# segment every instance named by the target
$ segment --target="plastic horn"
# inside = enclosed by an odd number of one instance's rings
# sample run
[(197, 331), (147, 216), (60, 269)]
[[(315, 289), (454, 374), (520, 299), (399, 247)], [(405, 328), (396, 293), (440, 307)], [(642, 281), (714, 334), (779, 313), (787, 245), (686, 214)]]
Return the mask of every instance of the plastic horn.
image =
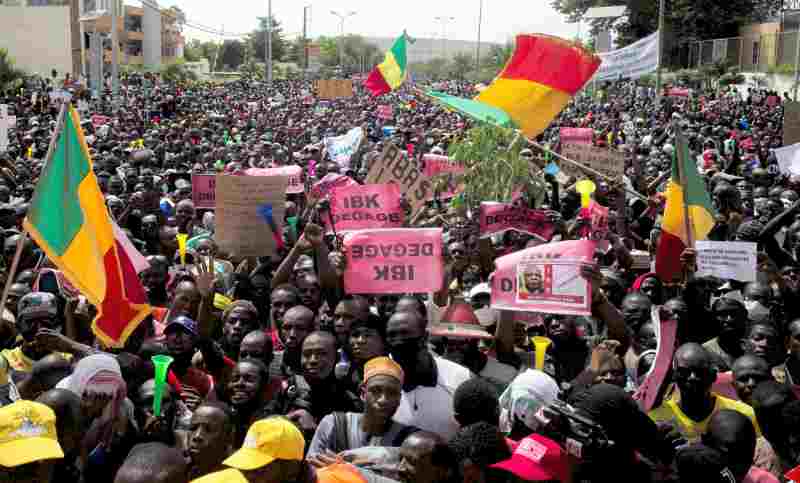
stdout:
[(576, 184), (576, 188), (577, 192), (581, 194), (581, 204), (582, 208), (588, 208), (591, 201), (591, 195), (596, 191), (596, 185), (590, 180), (586, 179), (580, 181)]
[(184, 233), (176, 233), (176, 237), (178, 244), (180, 259), (182, 265), (185, 265), (187, 242), (188, 234)]
[(534, 345), (535, 349), (535, 369), (539, 370), (543, 370), (544, 366), (546, 351), (548, 347), (552, 342), (550, 338), (542, 336), (533, 336), (531, 339)]
[(173, 358), (171, 356), (158, 354), (160, 355), (153, 355), (151, 358), (155, 368), (155, 380), (153, 406), (152, 408), (154, 416), (159, 417), (161, 414), (161, 405), (164, 389), (166, 385), (167, 373), (169, 365), (173, 362)]

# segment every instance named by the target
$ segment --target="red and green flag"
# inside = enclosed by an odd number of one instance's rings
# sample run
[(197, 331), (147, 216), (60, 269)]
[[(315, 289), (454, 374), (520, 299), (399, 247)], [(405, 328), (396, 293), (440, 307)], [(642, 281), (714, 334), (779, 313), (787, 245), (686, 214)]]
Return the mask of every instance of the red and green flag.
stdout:
[(365, 81), (364, 86), (375, 96), (377, 96), (388, 93), (398, 88), (405, 80), (407, 76), (407, 47), (408, 37), (405, 31), (394, 43), (390, 50), (385, 55), (384, 61), (373, 69)]
[(47, 159), (41, 174), (23, 227), (48, 257), (75, 287), (99, 310), (91, 328), (100, 341), (108, 347), (122, 347), (130, 334), (151, 311), (130, 253), (115, 233), (114, 226), (92, 168), (92, 162), (76, 110), (71, 105), (62, 109)]
[(690, 154), (688, 144), (679, 128), (676, 132), (676, 148), (673, 157), (671, 177), (666, 188), (666, 206), (661, 227), (661, 232), (656, 255), (656, 272), (663, 281), (670, 282), (681, 277), (682, 269), (679, 257), (687, 247), (693, 247), (694, 241), (705, 240), (715, 224), (715, 216), (710, 197), (703, 180), (699, 174)]

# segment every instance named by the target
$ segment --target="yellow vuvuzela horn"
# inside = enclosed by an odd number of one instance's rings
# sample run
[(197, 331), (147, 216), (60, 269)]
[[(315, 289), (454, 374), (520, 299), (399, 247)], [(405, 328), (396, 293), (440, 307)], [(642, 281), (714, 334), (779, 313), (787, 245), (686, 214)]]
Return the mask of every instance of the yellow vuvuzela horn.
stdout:
[(548, 347), (552, 344), (552, 340), (550, 338), (542, 336), (534, 336), (530, 338), (534, 345), (535, 349), (535, 369), (539, 370), (543, 370), (545, 359), (546, 351)]

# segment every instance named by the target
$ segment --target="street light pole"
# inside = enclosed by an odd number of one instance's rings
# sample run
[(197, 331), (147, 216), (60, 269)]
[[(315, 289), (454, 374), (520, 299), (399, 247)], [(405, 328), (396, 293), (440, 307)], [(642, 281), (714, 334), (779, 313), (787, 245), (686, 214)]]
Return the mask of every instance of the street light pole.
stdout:
[(266, 73), (266, 78), (268, 85), (272, 84), (273, 77), (272, 50), (272, 0), (268, 0), (268, 13), (266, 29), (266, 43), (265, 47), (266, 65), (267, 72)]
[(339, 65), (342, 70), (344, 68), (343, 63), (343, 51), (342, 46), (344, 34), (344, 26), (345, 20), (351, 16), (355, 15), (358, 12), (352, 11), (348, 12), (344, 14), (341, 14), (335, 11), (331, 11), (331, 13), (340, 19), (340, 36), (338, 48), (339, 60)]
[(658, 39), (658, 62), (656, 74), (656, 107), (660, 108), (661, 104), (662, 78), (662, 66), (663, 50), (664, 29), (665, 7), (665, 0), (660, 0), (659, 7), (659, 19), (658, 26), (659, 24)]
[(446, 43), (446, 26), (448, 22), (455, 20), (455, 17), (442, 16), (438, 16), (433, 19), (442, 24), (442, 55), (445, 59), (447, 54)]
[(481, 39), (482, 13), (483, 0), (479, 0), (479, 12), (478, 21), (477, 38), (476, 61), (476, 80), (480, 73), (480, 61)]

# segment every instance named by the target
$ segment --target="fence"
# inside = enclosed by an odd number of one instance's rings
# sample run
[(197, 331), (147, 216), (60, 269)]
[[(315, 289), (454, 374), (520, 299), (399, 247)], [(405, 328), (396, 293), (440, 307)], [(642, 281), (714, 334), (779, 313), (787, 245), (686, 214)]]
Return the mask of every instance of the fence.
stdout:
[(768, 72), (782, 65), (794, 66), (797, 60), (799, 35), (794, 31), (786, 32), (759, 34), (750, 34), (738, 37), (688, 42), (683, 44), (671, 53), (671, 65), (687, 68), (699, 68), (705, 65), (715, 64), (723, 61), (730, 66), (738, 67), (741, 72)]

